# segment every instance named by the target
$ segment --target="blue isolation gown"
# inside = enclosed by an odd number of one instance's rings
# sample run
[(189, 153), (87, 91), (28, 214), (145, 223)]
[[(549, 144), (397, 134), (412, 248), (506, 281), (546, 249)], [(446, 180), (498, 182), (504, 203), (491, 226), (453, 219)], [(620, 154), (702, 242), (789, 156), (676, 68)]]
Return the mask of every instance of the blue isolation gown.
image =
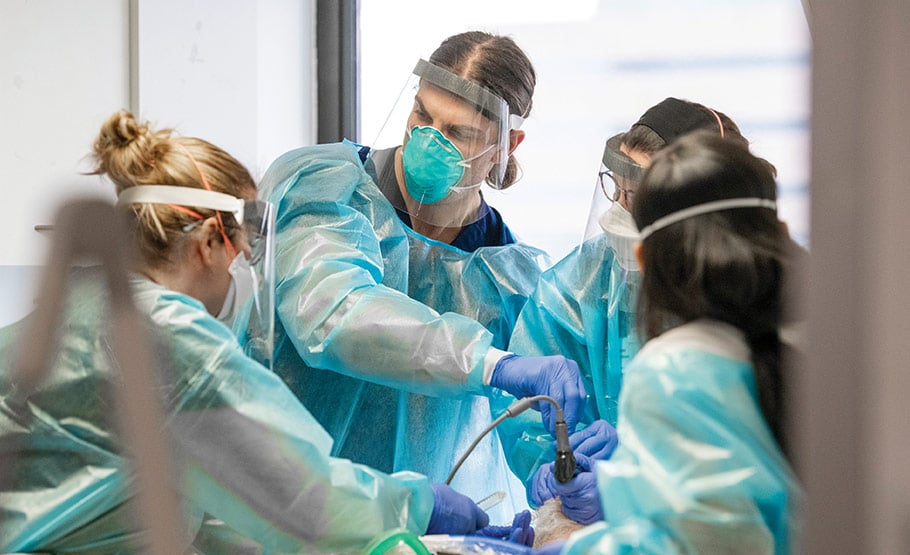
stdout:
[[(460, 456), (493, 418), (488, 397), (501, 394), (487, 385), (494, 364), (507, 344), (517, 315), (535, 284), (546, 258), (544, 252), (520, 243), (468, 252), (424, 237), (405, 226), (379, 187), (371, 159), (365, 167), (354, 144), (341, 143), (301, 148), (285, 154), (274, 162), (262, 180), (261, 193), (277, 205), (276, 246), (276, 303), (277, 309), (275, 370), (336, 440), (333, 454), (385, 470), (415, 470), (438, 482), (444, 481)], [(493, 524), (511, 522), (514, 513), (526, 507), (525, 492), (507, 466), (497, 433), (493, 432), (479, 445), (453, 479), (452, 487), (476, 500), (498, 491), (507, 492), (509, 501), (489, 512)]]
[[(196, 300), (137, 277), (132, 282), (138, 309), (151, 317), (165, 368), (160, 377), (169, 431), (176, 449), (189, 543), (207, 513), (269, 553), (358, 553), (377, 535), (400, 526), (419, 534), (425, 532), (433, 506), (433, 494), (426, 478), (409, 472), (390, 476), (346, 460), (330, 458), (331, 439), (276, 375), (244, 355), (235, 337)], [(103, 277), (89, 270), (76, 280), (68, 303), (58, 357), (50, 376), (31, 397), (25, 409), (8, 403), (10, 362), (24, 326), (21, 322), (0, 330), (0, 355), (4, 363), (0, 381), (0, 457), (6, 464), (13, 449), (19, 458), (14, 489), (0, 492), (0, 552), (36, 551), (103, 554), (135, 552), (141, 535), (132, 518), (131, 468), (115, 432), (109, 392), (118, 378), (107, 357), (108, 341), (103, 322), (106, 299)]]
[[(641, 277), (633, 253), (634, 238), (627, 232), (615, 232), (611, 224), (607, 230), (586, 241), (541, 275), (534, 293), (522, 309), (509, 345), (509, 350), (517, 354), (533, 356), (561, 354), (577, 362), (589, 397), (579, 428), (600, 418), (616, 425), (618, 399), (623, 379), (623, 369), (638, 351), (639, 343), (635, 329), (636, 304)], [(501, 434), (515, 472), (527, 485), (540, 465), (554, 460), (553, 439), (538, 421), (524, 416), (500, 424)]]
[(562, 554), (586, 554), (640, 553), (651, 554), (696, 553), (784, 554), (792, 552), (798, 544), (804, 495), (760, 411), (749, 348), (740, 331), (730, 325), (708, 320), (700, 320), (673, 329), (646, 344), (627, 369), (619, 409), (618, 431), (621, 442), (609, 461), (598, 461), (595, 472), (606, 519), (573, 534)]

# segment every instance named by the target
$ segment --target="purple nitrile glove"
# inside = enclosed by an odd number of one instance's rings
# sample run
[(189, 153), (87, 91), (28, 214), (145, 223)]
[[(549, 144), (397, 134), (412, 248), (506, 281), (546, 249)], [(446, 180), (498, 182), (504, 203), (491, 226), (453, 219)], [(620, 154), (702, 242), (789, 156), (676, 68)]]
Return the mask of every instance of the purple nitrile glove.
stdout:
[(596, 482), (596, 475), (593, 471), (593, 461), (582, 454), (576, 454), (576, 476), (565, 484), (559, 482), (554, 475), (554, 464), (550, 463), (542, 466), (538, 470), (533, 479), (531, 496), (534, 503), (540, 506), (547, 500), (556, 497), (561, 499), (563, 513), (572, 520), (584, 524), (589, 524), (603, 519), (603, 510)]
[(603, 460), (609, 459), (618, 444), (618, 437), (616, 429), (605, 420), (594, 420), (589, 426), (570, 435), (569, 439), (570, 447), (576, 455), (580, 454), (592, 459)]
[[(500, 359), (497, 363), (492, 374), (490, 384), (509, 393), (518, 399), (538, 395), (546, 395), (552, 397), (562, 408), (568, 431), (573, 432), (584, 409), (586, 393), (578, 366), (573, 360), (558, 355), (552, 356), (534, 357), (509, 354)], [(555, 435), (556, 414), (553, 406), (547, 402), (535, 402), (532, 406), (541, 412), (542, 419), (549, 432)]]
[(530, 511), (526, 510), (515, 515), (511, 526), (496, 526), (492, 525), (479, 529), (475, 535), (498, 539), (502, 539), (530, 547), (533, 547), (534, 535), (534, 530), (531, 526), (531, 515)]
[(471, 534), (489, 524), (489, 516), (468, 497), (456, 491), (447, 485), (443, 484), (431, 484), (434, 496), (434, 504), (427, 530), (427, 534), (439, 534), (462, 535)]

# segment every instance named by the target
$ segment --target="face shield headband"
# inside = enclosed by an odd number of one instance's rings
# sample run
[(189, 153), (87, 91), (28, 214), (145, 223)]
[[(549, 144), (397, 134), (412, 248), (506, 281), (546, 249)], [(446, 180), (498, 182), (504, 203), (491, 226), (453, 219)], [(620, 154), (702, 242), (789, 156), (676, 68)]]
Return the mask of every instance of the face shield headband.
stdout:
[(620, 133), (607, 140), (603, 154), (602, 161), (605, 167), (616, 175), (621, 176), (631, 181), (640, 182), (644, 172), (644, 168), (627, 155), (621, 151), (622, 140), (625, 133)]
[(659, 230), (686, 219), (708, 213), (737, 208), (757, 207), (770, 209), (776, 211), (777, 206), (775, 200), (753, 197), (739, 198), (724, 199), (691, 206), (663, 216), (657, 219), (640, 230), (639, 240), (643, 241), (652, 234)]
[(257, 238), (261, 237), (264, 223), (271, 210), (269, 203), (259, 200), (244, 200), (224, 193), (196, 188), (165, 185), (144, 185), (126, 188), (118, 195), (118, 206), (125, 206), (136, 203), (163, 204), (181, 207), (195, 206), (232, 214), (238, 225), (242, 225), (247, 233), (251, 246), (253, 246)]
[(474, 105), (485, 117), (497, 122), (503, 122), (507, 119), (508, 125), (506, 129), (519, 130), (525, 119), (517, 114), (510, 114), (508, 103), (496, 94), (470, 80), (465, 79), (441, 67), (420, 58), (412, 72), (419, 77), (426, 80), (434, 85), (455, 95)]

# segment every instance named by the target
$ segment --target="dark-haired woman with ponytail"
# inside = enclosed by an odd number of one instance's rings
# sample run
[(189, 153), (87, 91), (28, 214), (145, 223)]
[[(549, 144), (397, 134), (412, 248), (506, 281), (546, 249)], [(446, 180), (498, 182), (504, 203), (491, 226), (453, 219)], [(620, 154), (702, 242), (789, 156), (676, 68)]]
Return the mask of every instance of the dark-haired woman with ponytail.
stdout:
[(780, 362), (781, 286), (788, 244), (786, 231), (777, 218), (775, 180), (767, 165), (740, 146), (713, 133), (697, 132), (681, 138), (656, 155), (641, 182), (632, 214), (641, 234), (637, 254), (642, 273), (639, 319), (640, 334), (647, 342), (625, 372), (618, 413), (619, 446), (610, 460), (595, 463), (596, 489), (587, 472), (562, 485), (545, 472), (537, 477), (535, 488), (563, 497), (563, 509), (576, 498), (599, 496), (604, 519), (576, 534), (562, 547), (553, 546), (541, 553), (611, 553), (633, 551), (651, 553), (787, 553), (796, 548), (801, 490), (782, 449), (783, 384)]

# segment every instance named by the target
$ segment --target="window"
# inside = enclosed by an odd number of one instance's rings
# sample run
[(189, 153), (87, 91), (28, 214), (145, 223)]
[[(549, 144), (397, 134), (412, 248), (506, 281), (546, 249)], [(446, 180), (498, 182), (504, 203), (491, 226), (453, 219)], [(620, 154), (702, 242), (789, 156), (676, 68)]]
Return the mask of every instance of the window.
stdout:
[(778, 169), (781, 215), (800, 244), (808, 244), (809, 98), (810, 36), (800, 0), (643, 0), (635, 2), (611, 0), (569, 0), (561, 3), (542, 0), (465, 0), (431, 8), (415, 0), (361, 2), (362, 143), (373, 141), (418, 58), (427, 58), (446, 36), (474, 28), (509, 35), (526, 51), (537, 69), (538, 81), (532, 114), (523, 127), (528, 136), (516, 152), (524, 177), (506, 192), (483, 191), (489, 203), (498, 208), (513, 231), (527, 242), (549, 251), (554, 262), (578, 244), (583, 234), (605, 140), (611, 135), (626, 130), (649, 107), (670, 95), (699, 102), (732, 116), (752, 144), (753, 152), (771, 161)]

